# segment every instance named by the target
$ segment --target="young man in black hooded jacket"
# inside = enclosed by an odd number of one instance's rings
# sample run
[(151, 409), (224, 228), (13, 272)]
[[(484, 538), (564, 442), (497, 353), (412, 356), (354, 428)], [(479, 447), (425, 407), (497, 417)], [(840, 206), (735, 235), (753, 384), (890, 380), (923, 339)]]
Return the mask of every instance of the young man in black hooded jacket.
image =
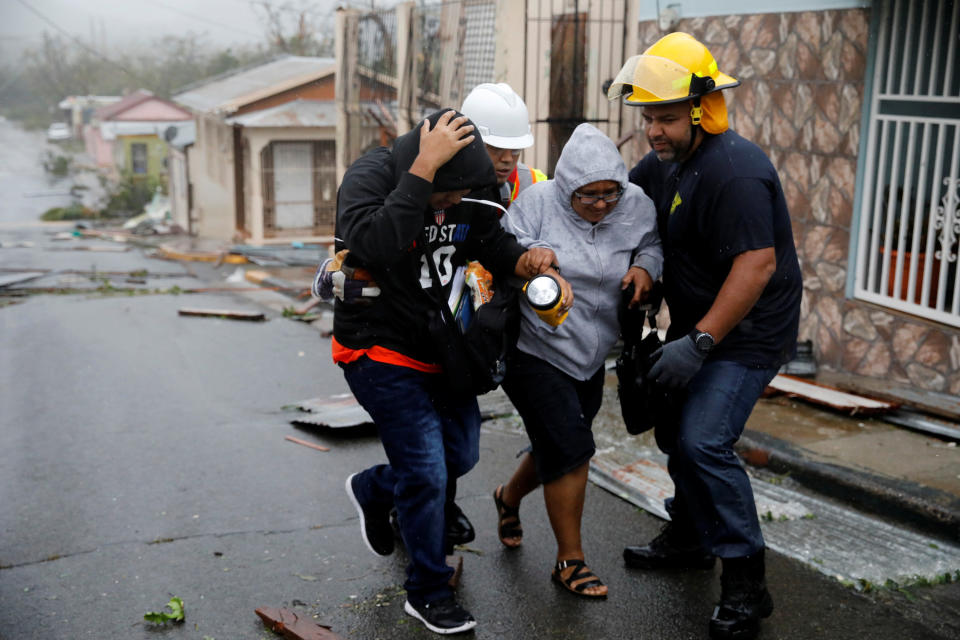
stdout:
[[(496, 177), (488, 155), (470, 120), (450, 109), (432, 114), (421, 126), (397, 139), (392, 148), (377, 148), (356, 161), (346, 172), (338, 195), (337, 250), (347, 248), (346, 270), (363, 269), (372, 281), (361, 296), (338, 298), (335, 305), (333, 358), (342, 368), (352, 392), (376, 423), (389, 463), (377, 465), (348, 477), (345, 488), (360, 516), (363, 539), (374, 554), (389, 555), (395, 545), (388, 512), (396, 507), (400, 531), (410, 559), (407, 570), (405, 611), (439, 634), (467, 632), (477, 621), (455, 601), (449, 582), (453, 570), (445, 564), (445, 504), (448, 481), (466, 474), (477, 462), (480, 418), (476, 398), (456, 398), (448, 390), (427, 325), (428, 313), (437, 309), (436, 297), (446, 300), (454, 272), (468, 259), (477, 259), (496, 276), (529, 278), (547, 269), (556, 260), (551, 250), (526, 250), (499, 225), (497, 205), (461, 200), (467, 194), (496, 185)], [(436, 295), (425, 254), (431, 252), (441, 281), (442, 294)]]

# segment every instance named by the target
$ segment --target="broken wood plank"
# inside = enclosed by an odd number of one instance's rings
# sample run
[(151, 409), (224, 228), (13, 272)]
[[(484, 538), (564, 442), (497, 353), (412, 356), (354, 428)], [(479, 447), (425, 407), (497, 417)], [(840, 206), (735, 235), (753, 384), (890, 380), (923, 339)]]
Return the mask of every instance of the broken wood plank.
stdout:
[(229, 310), (223, 309), (200, 309), (182, 308), (178, 310), (178, 314), (182, 316), (209, 317), (218, 317), (228, 319), (251, 321), (265, 321), (265, 316), (262, 312)]
[(787, 375), (779, 374), (768, 385), (769, 389), (825, 406), (848, 413), (849, 415), (886, 413), (895, 410), (899, 405), (895, 403), (857, 395), (845, 392), (836, 388)]
[(302, 440), (289, 435), (284, 437), (286, 440), (311, 448), (321, 451), (330, 451), (329, 447), (319, 445)]
[(259, 607), (254, 611), (271, 631), (282, 634), (284, 638), (292, 640), (343, 640), (342, 637), (332, 632), (328, 626), (322, 625), (305, 616), (287, 608)]

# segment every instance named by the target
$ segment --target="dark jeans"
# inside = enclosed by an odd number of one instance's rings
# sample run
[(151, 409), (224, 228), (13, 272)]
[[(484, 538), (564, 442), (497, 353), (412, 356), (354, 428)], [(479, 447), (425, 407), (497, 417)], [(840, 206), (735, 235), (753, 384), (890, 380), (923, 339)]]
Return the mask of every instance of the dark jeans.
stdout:
[(704, 548), (719, 557), (742, 557), (759, 551), (764, 545), (751, 485), (734, 447), (756, 402), (767, 385), (777, 372), (777, 368), (755, 369), (730, 361), (708, 361), (687, 386), (687, 394), (678, 423), (673, 429), (657, 429), (657, 443), (668, 456), (668, 469), (675, 486), (675, 496), (666, 501), (667, 510), (682, 530), (695, 531)]
[(374, 466), (357, 475), (357, 498), (363, 504), (387, 510), (395, 506), (402, 537), (410, 559), (405, 586), (409, 599), (417, 605), (451, 595), (448, 582), (454, 571), (445, 564), (445, 507), (448, 478), (455, 479), (471, 470), (479, 458), (480, 415), (476, 400), (452, 402), (445, 395), (442, 375), (425, 373), (405, 367), (380, 363), (364, 357), (343, 367), (345, 377), (355, 397), (374, 420), (389, 463)]

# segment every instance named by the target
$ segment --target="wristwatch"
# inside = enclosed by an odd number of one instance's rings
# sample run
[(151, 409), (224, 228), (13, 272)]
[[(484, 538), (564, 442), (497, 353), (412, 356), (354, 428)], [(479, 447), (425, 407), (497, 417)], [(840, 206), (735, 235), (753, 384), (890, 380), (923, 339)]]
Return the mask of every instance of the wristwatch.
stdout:
[(708, 332), (700, 330), (695, 327), (688, 335), (693, 341), (698, 351), (704, 354), (708, 354), (715, 346), (715, 338)]

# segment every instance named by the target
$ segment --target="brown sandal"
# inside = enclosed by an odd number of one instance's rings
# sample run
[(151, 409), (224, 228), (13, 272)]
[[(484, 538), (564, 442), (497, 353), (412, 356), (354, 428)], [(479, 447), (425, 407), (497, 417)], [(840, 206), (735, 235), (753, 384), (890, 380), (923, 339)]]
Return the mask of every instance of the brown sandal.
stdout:
[(505, 539), (512, 538), (522, 539), (523, 531), (519, 517), (519, 507), (511, 507), (505, 504), (502, 499), (503, 491), (503, 486), (499, 485), (493, 493), (493, 497), (498, 515), (498, 535), (501, 542), (505, 547), (513, 549), (520, 546), (520, 541), (515, 544), (508, 544)]
[[(604, 583), (588, 568), (583, 560), (573, 559), (558, 562), (552, 573), (552, 579), (570, 592), (583, 597), (603, 599), (607, 597), (607, 593), (597, 594), (585, 593), (586, 588), (599, 587), (605, 587)], [(562, 576), (562, 571), (568, 568), (574, 568), (566, 580)]]

